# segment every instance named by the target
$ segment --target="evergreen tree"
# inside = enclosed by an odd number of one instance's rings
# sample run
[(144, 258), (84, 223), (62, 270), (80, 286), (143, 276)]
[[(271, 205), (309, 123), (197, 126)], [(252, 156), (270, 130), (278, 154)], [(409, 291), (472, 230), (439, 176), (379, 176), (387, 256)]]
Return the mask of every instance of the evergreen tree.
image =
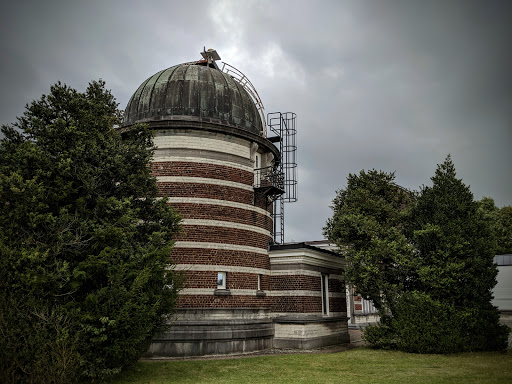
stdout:
[(500, 209), (496, 207), (493, 199), (489, 197), (483, 197), (478, 203), (478, 209), (487, 221), (488, 220), (493, 230), (496, 240), (496, 255), (512, 254), (512, 206), (505, 206)]
[(418, 252), (418, 257), (420, 261), (419, 276), (421, 283), (420, 289), (438, 300), (447, 298), (463, 306), (471, 305), (477, 302), (490, 302), (492, 289), (496, 283), (495, 279), (497, 272), (492, 263), (495, 253), (495, 240), (490, 223), (481, 214), (470, 190), (461, 180), (456, 178), (455, 168), (449, 155), (443, 164), (439, 165), (435, 174), (431, 179), (433, 183), (432, 187), (424, 187), (412, 212), (412, 237)]
[(497, 246), (497, 254), (512, 254), (512, 206), (505, 206), (498, 210), (496, 226)]
[(474, 200), (471, 191), (456, 175), (454, 166), (449, 155), (443, 164), (439, 165), (432, 179), (433, 185), (422, 189), (417, 197), (394, 184), (394, 174), (372, 171), (349, 176), (346, 189), (339, 191), (333, 202), (334, 214), (323, 231), (331, 241), (346, 248), (347, 264), (346, 274), (348, 282), (354, 284), (363, 297), (373, 300), (381, 316), (381, 324), (365, 328), (365, 338), (373, 347), (398, 348), (408, 352), (437, 353), (483, 350), (498, 350), (506, 347), (508, 328), (499, 324), (499, 312), (491, 305), (492, 289), (496, 283), (497, 270), (493, 260), (496, 245), (491, 218), (481, 207), (489, 205), (487, 200), (479, 206)]
[(324, 235), (341, 249), (345, 249), (347, 282), (355, 286), (359, 294), (372, 301), (383, 317), (393, 306), (393, 299), (402, 292), (408, 289), (414, 272), (411, 263), (412, 248), (402, 232), (404, 215), (415, 195), (394, 184), (395, 174), (372, 170), (367, 172), (362, 171), (358, 174), (350, 174), (347, 179), (347, 187), (338, 191), (332, 206), (334, 213), (324, 229)]
[(24, 114), (14, 125), (1, 127), (5, 137), (0, 143), (0, 338), (0, 363), (2, 382), (72, 382), (81, 377), (101, 377), (116, 372), (137, 360), (147, 348), (152, 336), (165, 327), (166, 317), (173, 309), (179, 282), (167, 265), (172, 240), (179, 227), (179, 217), (163, 200), (157, 199), (156, 183), (147, 166), (152, 156), (152, 134), (145, 126), (137, 126), (121, 134), (114, 127), (121, 118), (114, 98), (101, 82), (91, 82), (84, 94), (59, 83), (51, 87), (50, 94), (28, 105)]
[[(408, 234), (416, 249), (415, 255), (418, 275), (416, 294), (406, 296), (409, 308), (402, 307), (406, 313), (413, 305), (416, 313), (424, 313), (423, 317), (401, 317), (398, 312), (396, 330), (403, 335), (403, 330), (415, 329), (418, 339), (413, 342), (402, 337), (400, 341), (403, 349), (421, 352), (454, 352), (466, 350), (492, 350), (505, 348), (508, 329), (499, 324), (499, 311), (491, 304), (492, 290), (496, 283), (497, 269), (493, 262), (496, 246), (492, 225), (479, 208), (469, 188), (457, 177), (452, 160), (449, 155), (443, 164), (439, 165), (432, 179), (432, 187), (423, 187), (416, 204), (411, 212), (411, 220)], [(442, 337), (452, 339), (451, 346), (431, 342)]]

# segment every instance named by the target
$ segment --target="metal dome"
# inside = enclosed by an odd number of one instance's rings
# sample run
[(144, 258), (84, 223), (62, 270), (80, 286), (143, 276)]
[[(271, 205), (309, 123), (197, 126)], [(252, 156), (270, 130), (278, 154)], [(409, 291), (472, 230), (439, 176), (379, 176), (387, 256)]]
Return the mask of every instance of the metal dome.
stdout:
[(262, 122), (255, 103), (241, 84), (236, 81), (229, 75), (211, 66), (188, 63), (174, 66), (159, 72), (144, 81), (133, 95), (127, 105), (124, 116), (124, 126), (130, 125), (141, 122), (148, 122), (167, 120), (182, 120), (214, 123), (227, 125), (262, 135)]

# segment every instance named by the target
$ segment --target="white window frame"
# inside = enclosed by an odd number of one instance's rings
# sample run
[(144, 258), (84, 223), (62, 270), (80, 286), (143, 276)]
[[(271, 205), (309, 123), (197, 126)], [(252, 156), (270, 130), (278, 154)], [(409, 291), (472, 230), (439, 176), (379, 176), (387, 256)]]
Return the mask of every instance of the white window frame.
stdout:
[(217, 289), (226, 289), (226, 286), (227, 272), (218, 272), (217, 275)]
[(260, 153), (256, 152), (255, 154), (254, 161), (254, 185), (256, 186), (260, 186), (261, 182), (261, 171), (258, 169), (262, 168), (261, 161), (262, 161), (262, 157)]
[(321, 289), (322, 311), (322, 315), (325, 316), (329, 316), (329, 288), (328, 283), (329, 275), (327, 274), (321, 274)]

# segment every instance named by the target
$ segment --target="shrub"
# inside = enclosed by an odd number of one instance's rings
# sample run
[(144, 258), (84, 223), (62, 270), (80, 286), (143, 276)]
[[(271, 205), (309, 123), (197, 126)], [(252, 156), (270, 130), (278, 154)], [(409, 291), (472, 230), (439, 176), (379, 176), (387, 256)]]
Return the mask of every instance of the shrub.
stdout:
[(414, 291), (405, 294), (397, 299), (391, 328), (396, 335), (396, 344), (398, 349), (408, 352), (421, 353), (452, 353), (466, 351), (480, 351), (505, 349), (508, 332), (508, 327), (502, 325), (497, 327), (495, 325), (497, 320), (493, 316), (495, 312), (491, 305), (487, 312), (478, 307), (468, 308), (461, 308), (447, 301), (435, 300), (425, 293)]
[(52, 86), (50, 94), (27, 106), (25, 113), (13, 126), (2, 126), (5, 138), (0, 141), (0, 359), (1, 376), (9, 378), (0, 381), (56, 383), (73, 381), (83, 377), (96, 379), (118, 372), (138, 359), (147, 348), (152, 336), (165, 328), (166, 316), (173, 310), (180, 283), (168, 267), (170, 250), (181, 219), (164, 199), (158, 199), (156, 181), (148, 167), (153, 151), (152, 133), (147, 126), (137, 125), (121, 132), (114, 127), (121, 119), (115, 100), (102, 81), (91, 83), (83, 94), (60, 83)]

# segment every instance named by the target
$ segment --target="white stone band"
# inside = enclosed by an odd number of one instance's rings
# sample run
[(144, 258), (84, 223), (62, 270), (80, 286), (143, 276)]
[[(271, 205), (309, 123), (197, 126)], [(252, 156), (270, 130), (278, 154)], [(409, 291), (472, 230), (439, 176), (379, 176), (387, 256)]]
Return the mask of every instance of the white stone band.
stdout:
[(245, 145), (230, 142), (226, 140), (226, 135), (218, 138), (202, 137), (174, 134), (175, 135), (163, 136), (155, 136), (153, 140), (155, 146), (159, 149), (191, 149), (212, 150), (229, 154), (237, 155), (249, 159), (250, 157), (250, 149), (249, 144)]
[[(293, 290), (271, 291), (265, 291), (266, 295), (274, 297), (278, 296), (285, 297), (321, 297), (321, 292), (316, 291), (298, 290)], [(214, 295), (214, 289), (210, 288), (185, 288), (179, 291), (179, 295)], [(238, 296), (255, 295), (257, 289), (229, 289), (230, 293), (234, 296)], [(329, 298), (345, 297), (340, 293), (335, 293), (329, 292)]]
[(210, 184), (242, 189), (249, 191), (254, 191), (253, 185), (249, 185), (225, 180), (214, 179), (210, 178), (195, 177), (181, 176), (157, 176), (157, 182), (185, 183), (191, 183)]
[(198, 204), (213, 205), (222, 206), (247, 210), (255, 212), (266, 216), (271, 218), (271, 214), (267, 211), (261, 208), (251, 205), (237, 202), (233, 202), (224, 200), (203, 198), (179, 197), (168, 197), (167, 199), (169, 203), (177, 203)]
[(260, 268), (256, 268), (237, 266), (216, 265), (196, 264), (176, 264), (174, 267), (175, 270), (182, 271), (206, 271), (223, 272), (246, 273), (266, 275), (270, 275), (270, 271), (265, 269)]
[[(294, 269), (290, 270), (273, 270), (271, 273), (272, 276), (295, 276), (299, 275), (315, 277), (321, 277), (322, 273), (318, 271), (307, 270), (301, 269)], [(343, 279), (342, 275), (329, 274), (328, 276), (331, 281), (331, 279), (335, 280), (339, 280), (342, 281)]]
[(231, 162), (222, 160), (210, 159), (203, 157), (190, 157), (168, 156), (160, 156), (156, 154), (153, 159), (153, 162), (181, 162), (196, 163), (217, 165), (224, 166), (241, 170), (247, 171), (253, 174), (254, 168), (240, 164), (235, 162)]
[(259, 233), (264, 235), (271, 236), (270, 231), (266, 230), (262, 228), (250, 225), (243, 224), (232, 222), (215, 220), (195, 219), (183, 219), (182, 222), (183, 225), (204, 226), (210, 226), (226, 228), (237, 229), (255, 232)]
[[(272, 296), (295, 297), (300, 296), (309, 297), (321, 297), (323, 293), (319, 291), (305, 290), (272, 290), (267, 292), (267, 296)], [(344, 297), (344, 294), (340, 293), (329, 292), (329, 297), (334, 298), (340, 297)]]
[(267, 255), (268, 251), (265, 249), (255, 247), (231, 244), (204, 242), (175, 241), (174, 248), (195, 248), (206, 249), (227, 250), (257, 253)]

